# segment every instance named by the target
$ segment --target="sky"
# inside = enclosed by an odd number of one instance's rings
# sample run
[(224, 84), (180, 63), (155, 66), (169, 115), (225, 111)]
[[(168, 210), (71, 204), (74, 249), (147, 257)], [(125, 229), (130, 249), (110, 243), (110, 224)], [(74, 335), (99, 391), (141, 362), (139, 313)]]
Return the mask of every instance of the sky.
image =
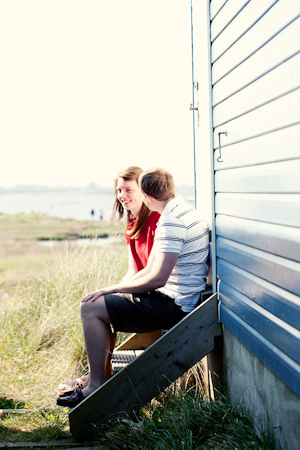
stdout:
[(192, 101), (191, 21), (190, 0), (7, 0), (0, 2), (0, 55), (1, 61), (0, 84), (0, 187), (19, 185), (86, 186), (93, 182), (103, 186), (110, 185), (118, 172), (128, 165), (138, 165), (145, 169), (160, 166), (170, 171), (174, 176), (176, 185), (193, 184), (193, 118), (189, 106)]

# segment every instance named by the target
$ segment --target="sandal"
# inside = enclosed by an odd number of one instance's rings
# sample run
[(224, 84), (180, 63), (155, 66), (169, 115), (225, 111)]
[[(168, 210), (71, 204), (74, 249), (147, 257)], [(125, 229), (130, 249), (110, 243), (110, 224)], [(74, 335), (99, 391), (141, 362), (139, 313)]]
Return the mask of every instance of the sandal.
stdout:
[(83, 382), (86, 381), (82, 379), (87, 376), (89, 373), (90, 372), (86, 372), (85, 374), (78, 378), (74, 380), (70, 380), (66, 381), (63, 382), (58, 385), (58, 390), (61, 392), (74, 392), (74, 388), (76, 390), (78, 387), (83, 388)]
[(79, 389), (83, 389), (83, 387), (84, 387), (82, 383), (78, 383), (72, 387), (69, 386), (68, 388), (59, 390), (58, 395), (57, 393), (58, 397), (60, 397), (69, 396), (73, 394)]

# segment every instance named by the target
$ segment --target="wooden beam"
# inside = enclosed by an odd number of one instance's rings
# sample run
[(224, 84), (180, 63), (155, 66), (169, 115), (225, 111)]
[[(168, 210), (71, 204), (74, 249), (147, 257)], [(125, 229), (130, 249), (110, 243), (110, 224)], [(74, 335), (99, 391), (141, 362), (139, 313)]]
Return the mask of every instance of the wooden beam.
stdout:
[(115, 416), (121, 415), (133, 410), (137, 410), (150, 401), (168, 386), (211, 351), (214, 347), (214, 337), (222, 333), (221, 325), (218, 321), (217, 306), (217, 295), (215, 294), (199, 306), (143, 352), (140, 356), (111, 378), (70, 412), (69, 416), (71, 432), (76, 439), (83, 440), (96, 434), (99, 426)]
[(115, 351), (122, 350), (139, 350), (148, 348), (148, 347), (160, 337), (162, 336), (162, 334), (161, 330), (156, 330), (156, 331), (144, 333), (136, 333), (130, 336), (121, 344), (115, 349)]
[(36, 413), (40, 411), (39, 409), (32, 409), (28, 408), (24, 409), (19, 409), (15, 408), (13, 409), (0, 409), (0, 415), (11, 414), (23, 414), (32, 413)]
[(6, 448), (4, 449), (11, 448), (18, 449), (22, 448), (26, 449), (32, 449), (34, 448), (39, 449), (43, 448), (47, 449), (52, 448), (50, 449), (58, 448), (58, 450), (64, 449), (81, 450), (105, 450), (105, 447), (99, 445), (99, 442), (95, 442), (91, 441), (85, 443), (81, 443), (79, 448), (78, 443), (74, 438), (67, 438), (65, 439), (61, 439), (53, 441), (46, 441), (32, 442), (28, 441), (22, 442), (0, 442), (0, 448)]

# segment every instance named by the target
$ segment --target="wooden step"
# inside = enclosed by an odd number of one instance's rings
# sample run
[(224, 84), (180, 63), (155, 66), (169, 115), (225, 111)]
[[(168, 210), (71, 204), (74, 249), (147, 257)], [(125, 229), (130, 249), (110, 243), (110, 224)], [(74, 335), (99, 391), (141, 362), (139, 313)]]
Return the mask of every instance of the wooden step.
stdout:
[(76, 439), (81, 440), (94, 436), (97, 432), (99, 426), (113, 417), (141, 408), (210, 352), (214, 349), (214, 338), (222, 334), (221, 325), (218, 321), (218, 312), (217, 295), (214, 294), (156, 341), (125, 367), (118, 372), (91, 395), (70, 411), (69, 416), (71, 432)]

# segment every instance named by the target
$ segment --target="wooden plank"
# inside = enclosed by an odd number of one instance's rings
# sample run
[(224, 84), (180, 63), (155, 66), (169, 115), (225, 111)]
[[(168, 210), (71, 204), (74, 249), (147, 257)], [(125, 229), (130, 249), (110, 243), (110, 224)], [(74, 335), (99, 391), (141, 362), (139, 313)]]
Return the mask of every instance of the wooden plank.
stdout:
[(291, 293), (265, 280), (242, 269), (227, 261), (217, 258), (217, 276), (220, 279), (258, 304), (296, 329), (300, 331), (300, 307), (299, 309), (300, 300), (299, 296)]
[(300, 377), (300, 366), (278, 349), (275, 346), (262, 336), (253, 328), (248, 325), (228, 308), (221, 303), (220, 308), (220, 315), (221, 321), (228, 330), (232, 333), (272, 371), (297, 395), (300, 397), (300, 385), (299, 381)]
[(212, 21), (215, 17), (220, 11), (224, 6), (228, 0), (211, 0), (210, 5), (210, 15)]
[(277, 129), (284, 128), (296, 122), (300, 122), (300, 89), (295, 91), (261, 107), (258, 109), (229, 122), (222, 126), (215, 128), (214, 133), (214, 148), (217, 148), (219, 144), (218, 132), (222, 132), (227, 130), (227, 136), (222, 135), (221, 144), (222, 146), (232, 144), (243, 140), (250, 139), (254, 137)]
[[(265, 44), (248, 58), (245, 57), (245, 50), (240, 49), (239, 60), (237, 61), (231, 59), (231, 49), (212, 66), (213, 86), (213, 105), (215, 106), (238, 91), (244, 88), (257, 79), (261, 77), (300, 51), (300, 35), (299, 31), (300, 17)], [(247, 45), (251, 45), (251, 38)]]
[(218, 214), (216, 218), (216, 235), (223, 237), (270, 253), (300, 262), (300, 229), (260, 222), (252, 220), (242, 219), (234, 217)]
[(217, 193), (216, 195), (215, 208), (216, 214), (220, 214), (258, 221), (299, 228), (300, 226), (300, 195), (298, 194), (289, 195), (285, 194), (248, 194), (226, 193)]
[(299, 349), (300, 331), (289, 325), (283, 320), (266, 310), (255, 302), (248, 298), (243, 294), (237, 291), (223, 281), (220, 283), (219, 296), (220, 301), (252, 327), (265, 338), (269, 340), (273, 344), (290, 358), (300, 365), (300, 354)]
[(105, 383), (89, 397), (70, 412), (70, 431), (78, 439), (84, 439), (94, 433), (99, 425), (106, 422), (112, 417), (139, 408), (148, 402), (213, 349), (214, 345), (214, 336), (221, 334), (221, 327), (218, 322), (217, 307), (217, 297), (215, 293), (211, 298), (197, 308), (144, 351), (139, 357)]
[(229, 0), (214, 18), (211, 24), (211, 41), (213, 42), (223, 31), (239, 14), (242, 9), (252, 0)]
[(40, 411), (39, 409), (31, 409), (29, 408), (23, 409), (19, 408), (21, 409), (0, 409), (0, 415), (9, 414), (23, 414), (32, 413), (36, 413)]
[(36, 449), (45, 448), (49, 449), (56, 448), (61, 449), (63, 448), (75, 450), (104, 450), (107, 448), (100, 445), (96, 442), (91, 442), (83, 443), (79, 446), (77, 441), (73, 439), (58, 439), (60, 440), (50, 441), (28, 442), (0, 442), (0, 448), (13, 448), (17, 449), (24, 448), (38, 448)]
[(35, 448), (39, 449), (43, 448), (50, 449), (57, 448), (60, 450), (64, 448), (68, 449), (77, 450), (105, 450), (108, 448), (97, 444), (91, 446), (90, 443), (84, 446), (78, 446), (78, 443), (76, 444), (69, 445), (60, 440), (61, 441), (41, 442), (19, 442), (15, 443), (7, 442), (0, 442), (0, 448), (13, 448), (17, 449), (24, 448), (30, 449)]
[(258, 193), (300, 193), (300, 154), (298, 160), (278, 162), (256, 166), (230, 169), (216, 172), (215, 179), (215, 192)]
[[(275, 4), (273, 8), (266, 14), (233, 45), (229, 48), (227, 52), (213, 64), (212, 76), (213, 84), (215, 84), (232, 70), (257, 52), (262, 50), (264, 46), (273, 45), (272, 42), (277, 42), (277, 38), (281, 35), (285, 33), (285, 27), (300, 15), (300, 8), (298, 0), (281, 0)], [(279, 38), (278, 43), (282, 39)], [(290, 51), (286, 48), (286, 52)]]
[[(229, 168), (263, 164), (270, 162), (281, 161), (299, 158), (300, 154), (299, 144), (300, 126), (300, 121), (299, 124), (291, 127), (287, 127), (268, 134), (258, 136), (256, 138), (231, 145), (222, 147), (222, 162), (218, 162), (219, 152), (218, 147), (214, 153), (214, 166), (216, 171), (221, 170), (225, 170)], [(221, 143), (225, 142), (223, 139)]]
[(264, 76), (229, 98), (225, 101), (215, 106), (214, 111), (213, 119), (215, 127), (219, 126), (253, 110), (262, 106), (267, 103), (300, 87), (299, 73), (300, 69), (300, 49), (299, 53)]
[(115, 352), (121, 350), (136, 350), (145, 349), (147, 348), (160, 337), (161, 337), (162, 333), (160, 329), (155, 331), (146, 333), (136, 333), (131, 336), (127, 339), (115, 349)]
[(296, 295), (299, 295), (300, 289), (300, 263), (267, 253), (239, 243), (234, 242), (224, 238), (218, 237), (216, 241), (216, 247), (217, 257), (229, 262), (234, 262), (234, 265), (278, 286)]
[(258, 20), (269, 10), (269, 8), (276, 4), (279, 0), (264, 0), (263, 2), (260, 0), (253, 0), (245, 6), (240, 13), (222, 33), (217, 39), (215, 39), (212, 45), (212, 64), (248, 31), (251, 27), (255, 25)]

